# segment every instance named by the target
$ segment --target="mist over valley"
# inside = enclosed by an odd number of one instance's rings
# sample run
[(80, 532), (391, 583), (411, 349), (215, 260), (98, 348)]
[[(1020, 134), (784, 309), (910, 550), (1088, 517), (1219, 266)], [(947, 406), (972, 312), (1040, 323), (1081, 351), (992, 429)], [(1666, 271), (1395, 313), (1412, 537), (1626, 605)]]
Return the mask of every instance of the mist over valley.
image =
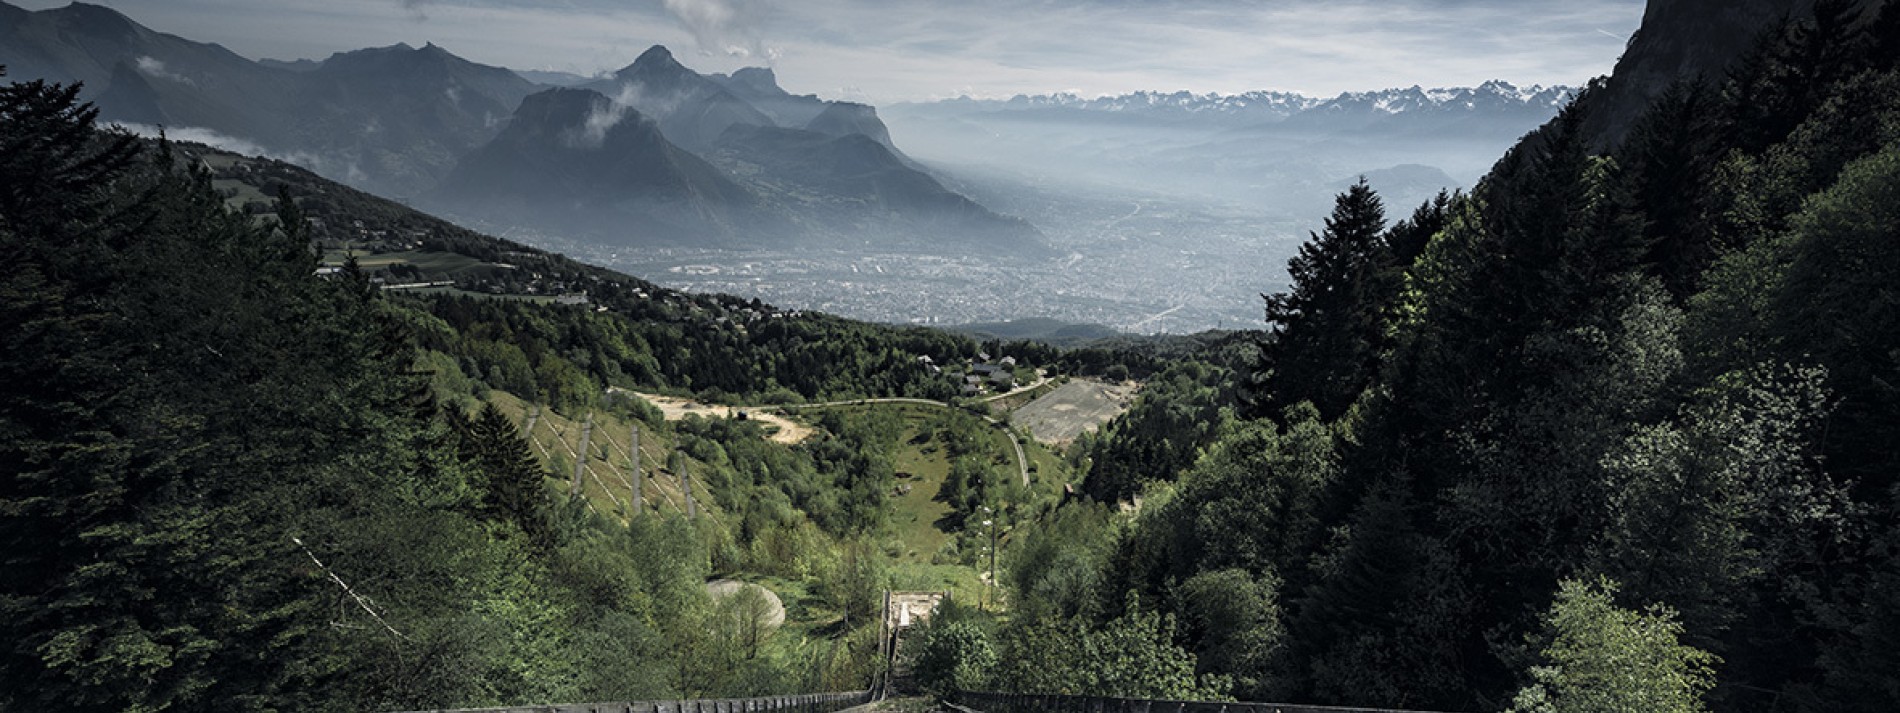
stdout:
[(1048, 318), (1147, 334), (1260, 325), (1251, 297), (1285, 287), (1284, 263), (1323, 215), (1330, 197), (1364, 176), (1396, 212), (1473, 183), (1504, 148), (1554, 114), (1575, 91), (1494, 81), (1461, 89), (1370, 89), (1324, 98), (1266, 90), (1233, 94), (1141, 91), (1086, 99), (1074, 93), (897, 103), (881, 107), (786, 91), (771, 67), (700, 73), (657, 44), (618, 70), (595, 75), (509, 70), (469, 61), (434, 43), (340, 52), (320, 61), (251, 60), (214, 45), (151, 30), (111, 8), (76, 4), (34, 12), (8, 7), (0, 56), (14, 77), (84, 82), (108, 122), (298, 163), (328, 177), (476, 227), (680, 288), (761, 298), (775, 304), (885, 322), (943, 324)]

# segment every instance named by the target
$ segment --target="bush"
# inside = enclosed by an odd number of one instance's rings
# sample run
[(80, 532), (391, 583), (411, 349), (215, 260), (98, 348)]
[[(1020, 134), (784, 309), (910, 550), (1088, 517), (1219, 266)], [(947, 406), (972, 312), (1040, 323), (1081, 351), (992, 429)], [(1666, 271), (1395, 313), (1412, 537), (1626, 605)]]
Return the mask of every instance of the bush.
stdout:
[(957, 621), (927, 630), (927, 635), (920, 643), (914, 664), (914, 672), (919, 686), (927, 692), (941, 697), (957, 690), (982, 690), (986, 688), (998, 658), (988, 634), (972, 621)]

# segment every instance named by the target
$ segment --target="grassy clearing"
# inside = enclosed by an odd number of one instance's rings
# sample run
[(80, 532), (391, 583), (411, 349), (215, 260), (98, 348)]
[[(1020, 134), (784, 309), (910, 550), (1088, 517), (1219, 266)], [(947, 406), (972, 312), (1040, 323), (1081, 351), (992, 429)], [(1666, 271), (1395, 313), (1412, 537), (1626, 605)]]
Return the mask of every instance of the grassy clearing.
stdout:
[(1058, 388), (1066, 380), (1058, 378), (1053, 378), (1047, 382), (1033, 389), (1006, 397), (987, 402), (992, 413), (998, 415), (1013, 411)]
[(433, 294), (490, 299), (521, 301), (536, 303), (551, 304), (557, 299), (553, 296), (536, 295), (495, 294), (491, 293), (471, 291), (453, 287), (438, 287), (416, 288), (401, 291), (406, 294), (419, 295), (428, 295)]
[[(945, 414), (941, 408), (910, 404), (872, 404), (835, 407), (862, 411), (903, 422), (902, 436), (889, 456), (896, 470), (909, 476), (897, 480), (911, 488), (891, 498), (889, 541), (900, 546), (888, 562), (893, 588), (905, 591), (948, 591), (960, 601), (976, 603), (988, 596), (977, 566), (935, 558), (956, 536), (937, 525), (951, 507), (934, 499), (950, 471), (950, 458), (929, 426)], [(627, 478), (628, 423), (615, 416), (597, 411), (581, 491), (592, 510), (625, 522), (631, 485)], [(797, 639), (825, 639), (835, 634), (842, 617), (805, 580), (740, 573), (737, 578), (767, 587), (779, 596), (787, 608), (787, 622), (779, 636)], [(580, 442), (581, 421), (542, 408), (534, 429), (533, 451), (551, 471), (545, 486), (563, 499), (570, 488), (569, 478)], [(648, 512), (682, 513), (684, 500), (677, 475), (662, 468), (676, 443), (670, 430), (641, 429), (642, 472), (649, 476), (643, 491)], [(1037, 471), (1031, 475), (1038, 500), (1058, 493), (1066, 477), (1060, 460), (1030, 440), (1024, 450)], [(997, 470), (1014, 476), (1016, 469), (1008, 432), (995, 428), (985, 429), (994, 447)], [(510, 394), (492, 390), (487, 398), (518, 424), (524, 423), (529, 404)], [(721, 512), (703, 483), (694, 481), (694, 496), (701, 515), (729, 527), (730, 514)], [(696, 471), (704, 465), (689, 458), (689, 468)]]
[(1073, 475), (1069, 471), (1068, 464), (1061, 456), (1033, 438), (1020, 437), (1029, 464), (1031, 485), (1032, 490), (1039, 499), (1048, 498), (1061, 498), (1063, 485), (1073, 482)]
[(241, 209), (247, 204), (253, 202), (271, 203), (273, 198), (264, 194), (256, 187), (242, 181), (233, 179), (214, 179), (212, 183), (214, 189), (220, 192), (235, 192), (233, 196), (226, 198), (226, 206), (233, 209)]
[(935, 499), (950, 471), (950, 462), (924, 421), (920, 418), (908, 424), (899, 448), (891, 461), (900, 475), (899, 484), (909, 486), (909, 491), (892, 499), (894, 509), (890, 519), (905, 550), (899, 561), (927, 563), (951, 539), (951, 535), (935, 524), (951, 512), (951, 507)]
[[(401, 264), (413, 266), (427, 274), (454, 277), (476, 274), (485, 274), (506, 268), (457, 253), (430, 251), (399, 251), (382, 253), (354, 252), (359, 267), (367, 270), (383, 268)], [(322, 258), (322, 264), (332, 266), (342, 266), (351, 255), (351, 250), (328, 250)]]
[[(627, 453), (630, 424), (610, 414), (595, 412), (595, 430), (588, 447), (587, 467), (583, 470), (582, 493), (592, 510), (626, 521), (631, 493)], [(542, 407), (533, 432), (533, 450), (551, 470), (547, 485), (564, 495), (572, 487), (569, 479), (578, 452), (583, 423)], [(663, 468), (674, 446), (671, 434), (644, 427), (641, 431), (641, 471), (647, 478), (643, 487), (644, 511), (684, 512), (684, 497), (677, 474)], [(487, 398), (518, 424), (524, 423), (527, 407), (524, 401), (504, 392), (491, 391)], [(723, 522), (725, 518), (702, 481), (692, 481), (695, 504), (700, 514)], [(700, 469), (704, 464), (688, 458), (689, 469)]]

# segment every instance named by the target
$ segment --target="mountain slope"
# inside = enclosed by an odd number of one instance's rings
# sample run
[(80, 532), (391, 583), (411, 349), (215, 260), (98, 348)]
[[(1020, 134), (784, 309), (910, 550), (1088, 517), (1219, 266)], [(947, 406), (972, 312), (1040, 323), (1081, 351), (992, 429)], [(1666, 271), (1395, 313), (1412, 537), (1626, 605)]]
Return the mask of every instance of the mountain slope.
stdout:
[(524, 97), (536, 90), (536, 86), (505, 69), (468, 62), (431, 43), (419, 49), (401, 45), (336, 54), (311, 71), (298, 73), (301, 91), (288, 111), (301, 118), (299, 147), (334, 160), (347, 160), (375, 180), (369, 184), (394, 195), (413, 195), (434, 186), (454, 165), (454, 158), (493, 137)]
[[(523, 103), (539, 87), (508, 69), (471, 63), (431, 43), (417, 49), (405, 44), (335, 54), (322, 62), (253, 62), (219, 47), (150, 31), (110, 8), (77, 4), (33, 13), (5, 4), (6, 25), (0, 27), (0, 59), (16, 78), (85, 83), (106, 120), (131, 123), (295, 160), (321, 173), (386, 195), (426, 200), (498, 224), (555, 232), (575, 231), (606, 242), (762, 248), (793, 237), (805, 244), (912, 249), (927, 245), (952, 253), (1040, 243), (1032, 228), (1004, 219), (949, 192), (898, 152), (873, 107), (788, 94), (768, 70), (754, 68), (714, 79), (686, 68), (664, 47), (654, 46), (617, 74), (585, 83), (600, 98)], [(747, 164), (780, 166), (777, 184), (751, 182), (757, 196), (701, 161), (733, 127), (784, 127), (836, 138), (863, 136), (882, 148), (875, 189), (862, 174), (821, 176), (812, 165), (843, 170), (863, 157), (848, 141), (799, 145), (805, 166), (793, 167), (777, 156), (760, 156)], [(540, 125), (497, 139), (520, 109)], [(578, 147), (562, 136), (593, 131), (605, 145)], [(826, 146), (845, 152), (828, 158), (811, 152)], [(617, 126), (627, 107), (637, 115), (624, 127)], [(741, 94), (763, 102), (774, 114), (753, 107)], [(953, 227), (971, 232), (968, 240), (945, 232)], [(576, 130), (590, 116), (605, 123)], [(766, 148), (770, 141), (738, 144)]]
[(706, 76), (772, 118), (776, 125), (785, 128), (800, 128), (839, 137), (856, 133), (870, 137), (901, 157), (902, 153), (891, 139), (888, 128), (878, 116), (874, 107), (860, 103), (824, 100), (812, 95), (794, 95), (779, 87), (772, 69), (759, 67), (748, 67), (736, 71), (731, 75), (714, 74)]
[[(8, 19), (0, 28), (0, 64), (7, 65), (10, 79), (42, 78), (62, 83), (83, 82), (98, 98), (103, 117), (110, 120), (162, 120), (173, 126), (199, 126), (262, 143), (282, 142), (291, 135), (273, 110), (295, 96), (294, 78), (286, 72), (260, 66), (223, 48), (149, 30), (110, 8), (75, 2), (65, 7), (31, 13), (6, 4)], [(144, 85), (109, 94), (115, 86), (127, 82)]]
[(457, 212), (504, 223), (528, 223), (566, 231), (576, 231), (619, 244), (726, 244), (740, 227), (758, 221), (755, 199), (703, 160), (671, 143), (653, 120), (592, 90), (555, 88), (526, 97), (503, 132), (464, 158), (428, 200)]
[(1037, 253), (1043, 249), (1039, 234), (1025, 222), (1003, 217), (946, 188), (934, 178), (918, 170), (870, 136), (850, 131), (838, 136), (813, 131), (772, 127), (734, 126), (723, 135), (709, 156), (760, 194), (788, 207), (812, 228), (849, 241), (872, 235), (885, 235), (883, 247), (928, 248), (932, 241), (954, 241), (959, 251), (998, 250), (1014, 253)]
[(775, 125), (772, 119), (726, 90), (719, 84), (681, 65), (664, 46), (655, 45), (640, 55), (635, 62), (607, 78), (590, 82), (581, 86), (604, 94), (653, 118), (668, 138), (679, 144), (696, 150), (710, 146), (726, 129), (739, 124), (766, 126)]
[(0, 28), (0, 64), (8, 65), (10, 77), (85, 82), (106, 120), (168, 126), (175, 130), (204, 129), (282, 156), (294, 156), (328, 175), (393, 195), (414, 195), (433, 185), (454, 163), (455, 157), (492, 137), (522, 98), (536, 86), (505, 69), (472, 63), (431, 44), (419, 49), (403, 45), (338, 54), (321, 63), (255, 63), (221, 47), (152, 31), (110, 8), (76, 3), (68, 7), (32, 12), (6, 5), (11, 20)]
[(1640, 113), (1672, 83), (1700, 78), (1719, 82), (1731, 63), (1756, 45), (1764, 33), (1781, 20), (1812, 16), (1814, 0), (1653, 0), (1646, 7), (1642, 23), (1618, 61), (1587, 124), (1606, 146), (1621, 140)]

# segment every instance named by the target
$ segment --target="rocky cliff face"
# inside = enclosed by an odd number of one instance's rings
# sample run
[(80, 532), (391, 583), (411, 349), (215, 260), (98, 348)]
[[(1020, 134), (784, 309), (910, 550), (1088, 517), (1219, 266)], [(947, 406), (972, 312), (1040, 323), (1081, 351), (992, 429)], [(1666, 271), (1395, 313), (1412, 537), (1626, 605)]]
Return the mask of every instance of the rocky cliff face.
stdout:
[(1676, 81), (1701, 77), (1719, 82), (1732, 62), (1753, 48), (1762, 36), (1785, 18), (1796, 18), (1811, 14), (1815, 0), (1650, 0), (1640, 30), (1632, 36), (1585, 127), (1604, 146), (1619, 142), (1649, 103)]

